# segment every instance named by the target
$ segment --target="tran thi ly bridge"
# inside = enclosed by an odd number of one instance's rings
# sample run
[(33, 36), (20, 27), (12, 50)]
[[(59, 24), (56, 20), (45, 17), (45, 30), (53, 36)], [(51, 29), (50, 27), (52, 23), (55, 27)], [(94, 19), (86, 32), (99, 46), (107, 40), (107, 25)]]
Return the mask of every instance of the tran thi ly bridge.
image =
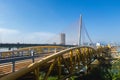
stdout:
[(27, 55), (31, 52), (33, 51), (36, 55), (44, 54), (49, 53), (53, 53), (45, 57), (41, 58), (33, 63), (32, 63), (25, 67), (15, 72), (9, 74), (1, 78), (0, 79), (1, 80), (9, 80), (7, 79), (14, 80), (49, 80), (50, 75), (51, 76), (55, 76), (57, 80), (64, 80), (70, 77), (76, 73), (80, 73), (80, 72), (83, 68), (87, 67), (86, 70), (87, 71), (91, 64), (91, 63), (95, 61), (95, 59), (100, 58), (98, 57), (104, 56), (102, 57), (108, 56), (109, 49), (108, 47), (104, 47), (96, 48), (86, 46), (78, 47), (67, 48), (67, 49), (63, 47), (53, 46), (48, 46), (44, 47), (36, 46), (38, 47), (34, 47), (24, 48), (14, 52), (15, 51), (7, 53), (6, 52), (7, 56), (9, 53), (9, 56), (13, 53), (19, 54), (21, 50), (22, 52), (26, 51)]

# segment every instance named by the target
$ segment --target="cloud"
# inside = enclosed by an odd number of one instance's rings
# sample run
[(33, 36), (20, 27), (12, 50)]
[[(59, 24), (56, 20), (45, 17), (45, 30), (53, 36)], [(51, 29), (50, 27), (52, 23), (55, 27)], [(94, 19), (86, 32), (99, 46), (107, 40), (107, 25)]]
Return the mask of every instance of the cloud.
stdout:
[[(18, 30), (5, 28), (0, 28), (0, 42), (14, 42), (17, 35), (19, 35), (20, 32)], [(15, 38), (13, 40), (13, 35)]]
[(48, 32), (34, 32), (33, 35), (38, 36), (40, 36), (42, 38), (49, 38), (55, 35), (55, 34)]
[(51, 43), (55, 42), (59, 43), (58, 36), (57, 34), (57, 37), (55, 36), (56, 34), (48, 32), (33, 32), (29, 33), (31, 32), (28, 33), (20, 31), (15, 29), (1, 28), (0, 29), (0, 44), (1, 42), (4, 43), (18, 43), (16, 42), (25, 43), (38, 43), (42, 44), (47, 43)]
[[(0, 28), (0, 44), (1, 42), (4, 43), (19, 43), (17, 42), (22, 43), (31, 43), (46, 44), (51, 44), (55, 43), (59, 44), (60, 42), (60, 34), (57, 34), (49, 32), (31, 32), (27, 33), (29, 32), (24, 32), (19, 30), (13, 29), (4, 28)], [(77, 37), (74, 33), (67, 32), (69, 33), (65, 33), (66, 35), (66, 44), (77, 44), (77, 40), (78, 42)]]
[(1, 28), (0, 29), (0, 34), (7, 35), (14, 34), (18, 34), (20, 32), (17, 30), (13, 29)]
[[(54, 33), (46, 32), (31, 32), (33, 33), (28, 33), (23, 36), (24, 38), (24, 42), (35, 43), (42, 43), (40, 44), (49, 43), (54, 43), (52, 42), (56, 39), (52, 40), (50, 39), (52, 38), (56, 35)], [(26, 40), (27, 40), (27, 41), (26, 42)]]

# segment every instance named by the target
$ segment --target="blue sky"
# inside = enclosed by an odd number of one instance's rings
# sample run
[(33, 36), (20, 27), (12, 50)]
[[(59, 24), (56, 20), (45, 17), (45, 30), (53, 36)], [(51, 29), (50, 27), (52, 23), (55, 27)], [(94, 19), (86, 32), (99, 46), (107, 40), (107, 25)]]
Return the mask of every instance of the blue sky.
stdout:
[[(119, 33), (120, 35), (120, 1), (118, 0), (0, 0), (0, 33), (1, 31), (0, 38), (0, 42), (28, 42), (39, 43), (43, 41), (52, 36), (61, 32), (67, 27), (79, 19), (80, 14), (82, 14), (83, 18), (83, 21), (86, 26), (87, 30), (88, 30), (89, 34), (94, 42), (100, 42), (98, 41), (109, 42), (120, 42)], [(42, 37), (42, 41), (40, 40)]]

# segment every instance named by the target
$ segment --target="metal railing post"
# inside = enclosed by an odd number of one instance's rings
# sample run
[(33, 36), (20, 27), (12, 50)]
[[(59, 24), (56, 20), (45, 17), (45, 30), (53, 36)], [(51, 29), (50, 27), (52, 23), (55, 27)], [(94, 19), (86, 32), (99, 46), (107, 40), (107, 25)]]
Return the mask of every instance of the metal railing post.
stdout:
[(12, 72), (15, 72), (15, 61), (12, 61)]
[(35, 51), (31, 50), (32, 61), (34, 64), (34, 52)]

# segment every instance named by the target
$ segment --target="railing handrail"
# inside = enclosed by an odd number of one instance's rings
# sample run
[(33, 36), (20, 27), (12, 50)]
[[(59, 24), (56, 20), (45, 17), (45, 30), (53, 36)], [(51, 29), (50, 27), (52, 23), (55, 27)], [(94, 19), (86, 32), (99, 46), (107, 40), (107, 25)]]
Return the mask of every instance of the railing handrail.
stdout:
[(34, 69), (46, 62), (52, 60), (52, 59), (60, 56), (61, 55), (65, 54), (65, 53), (70, 51), (71, 50), (77, 49), (80, 48), (90, 48), (94, 50), (95, 52), (96, 50), (95, 49), (87, 46), (84, 46), (80, 47), (74, 47), (67, 49), (61, 51), (46, 57), (41, 59), (42, 60), (36, 61), (38, 62), (33, 63), (26, 67), (21, 69), (21, 70), (15, 72), (5, 76), (6, 77), (2, 77), (0, 80), (8, 80), (9, 79), (14, 80), (30, 72)]

